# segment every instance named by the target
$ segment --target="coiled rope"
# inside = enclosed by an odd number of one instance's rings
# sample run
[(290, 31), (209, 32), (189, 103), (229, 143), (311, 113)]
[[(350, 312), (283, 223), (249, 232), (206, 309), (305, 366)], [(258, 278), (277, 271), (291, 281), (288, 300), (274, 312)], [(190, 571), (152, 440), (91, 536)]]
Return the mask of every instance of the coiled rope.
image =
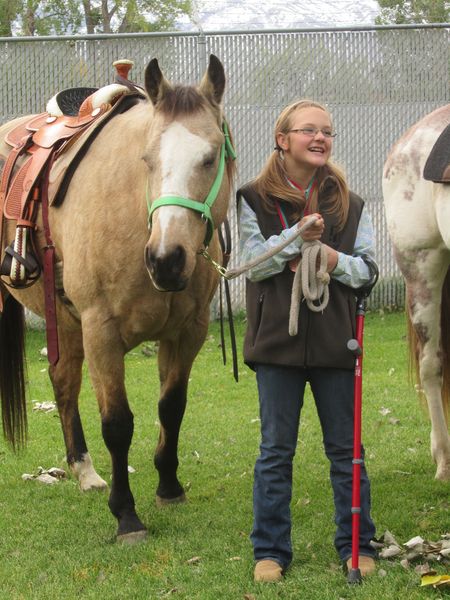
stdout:
[(327, 270), (327, 253), (323, 244), (320, 241), (304, 242), (301, 251), (302, 257), (301, 261), (296, 270), (292, 286), (290, 312), (289, 317), (289, 336), (295, 336), (298, 332), (298, 324), (300, 305), (301, 300), (303, 296), (309, 309), (314, 312), (320, 312), (324, 310), (328, 304), (329, 300), (329, 288), (330, 276)]

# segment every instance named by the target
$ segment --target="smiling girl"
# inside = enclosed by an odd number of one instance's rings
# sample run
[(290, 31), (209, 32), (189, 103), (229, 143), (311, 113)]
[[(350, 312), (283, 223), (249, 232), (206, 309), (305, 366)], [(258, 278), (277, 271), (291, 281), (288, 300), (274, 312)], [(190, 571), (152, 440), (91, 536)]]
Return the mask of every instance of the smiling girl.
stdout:
[[(251, 537), (256, 563), (254, 574), (255, 581), (279, 581), (292, 560), (290, 500), (292, 493), (292, 469), (306, 384), (310, 384), (321, 424), (325, 452), (330, 462), (330, 477), (334, 497), (336, 530), (335, 547), (344, 565), (350, 567), (352, 527), (353, 389), (354, 357), (347, 349), (347, 341), (355, 336), (356, 307), (355, 290), (370, 282), (371, 274), (364, 257), (374, 258), (373, 231), (371, 221), (362, 199), (349, 190), (344, 174), (330, 159), (335, 133), (330, 113), (320, 103), (302, 99), (285, 108), (275, 124), (275, 148), (258, 176), (238, 191), (238, 208), (241, 262), (250, 261), (286, 239), (314, 213), (318, 220), (281, 252), (246, 273), (247, 329), (244, 344), (244, 360), (256, 373), (260, 409), (261, 433), (260, 454), (255, 464), (253, 497), (254, 521)], [(330, 274), (330, 299), (326, 308), (320, 313), (310, 311), (305, 302), (301, 303), (297, 334), (290, 337), (288, 329), (292, 283), (303, 244), (318, 239), (326, 248), (327, 270)], [(370, 515), (370, 483), (363, 464), (361, 474), (360, 556), (359, 567), (363, 576), (375, 571), (374, 551), (369, 542), (375, 537), (375, 527)]]

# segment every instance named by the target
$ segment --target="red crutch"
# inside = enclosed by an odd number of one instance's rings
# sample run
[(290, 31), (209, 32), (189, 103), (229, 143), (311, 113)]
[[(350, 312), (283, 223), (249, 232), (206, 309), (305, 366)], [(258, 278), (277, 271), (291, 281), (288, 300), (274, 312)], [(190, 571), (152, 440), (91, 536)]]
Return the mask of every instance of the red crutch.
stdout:
[(361, 506), (360, 501), (360, 485), (361, 467), (364, 461), (361, 456), (362, 405), (362, 377), (364, 320), (366, 309), (367, 299), (378, 278), (378, 268), (375, 262), (368, 256), (363, 257), (370, 270), (371, 278), (368, 284), (357, 290), (356, 327), (356, 339), (348, 340), (347, 347), (355, 356), (354, 384), (354, 439), (352, 483), (352, 560), (347, 579), (349, 584), (361, 583), (362, 579), (359, 567), (359, 539)]

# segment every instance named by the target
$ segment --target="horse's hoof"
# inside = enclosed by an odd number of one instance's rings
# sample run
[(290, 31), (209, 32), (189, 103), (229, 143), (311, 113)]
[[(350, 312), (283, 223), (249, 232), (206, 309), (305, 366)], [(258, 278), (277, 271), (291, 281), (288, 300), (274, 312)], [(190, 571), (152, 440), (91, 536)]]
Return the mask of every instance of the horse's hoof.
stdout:
[(438, 468), (436, 472), (435, 479), (438, 480), (445, 482), (450, 481), (450, 466), (445, 466), (442, 468)]
[(95, 473), (96, 474), (90, 474), (87, 476), (79, 478), (79, 482), (80, 488), (82, 492), (97, 491), (102, 491), (108, 489), (108, 485), (106, 481), (105, 481)]
[(124, 534), (117, 535), (117, 542), (121, 544), (130, 545), (138, 544), (146, 539), (148, 535), (147, 529), (137, 531)]
[(172, 498), (163, 498), (157, 495), (156, 498), (156, 506), (158, 507), (162, 507), (174, 504), (179, 504), (187, 502), (187, 498), (184, 492), (180, 496)]

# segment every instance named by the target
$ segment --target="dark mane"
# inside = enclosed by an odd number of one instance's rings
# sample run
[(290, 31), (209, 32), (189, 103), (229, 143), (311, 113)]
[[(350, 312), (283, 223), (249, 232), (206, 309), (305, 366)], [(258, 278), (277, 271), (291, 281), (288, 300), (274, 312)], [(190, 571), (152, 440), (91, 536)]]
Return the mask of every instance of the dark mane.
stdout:
[(184, 86), (178, 85), (164, 94), (164, 96), (158, 104), (158, 109), (165, 114), (174, 117), (182, 115), (192, 114), (207, 107), (207, 102), (203, 95), (195, 88), (191, 86)]

